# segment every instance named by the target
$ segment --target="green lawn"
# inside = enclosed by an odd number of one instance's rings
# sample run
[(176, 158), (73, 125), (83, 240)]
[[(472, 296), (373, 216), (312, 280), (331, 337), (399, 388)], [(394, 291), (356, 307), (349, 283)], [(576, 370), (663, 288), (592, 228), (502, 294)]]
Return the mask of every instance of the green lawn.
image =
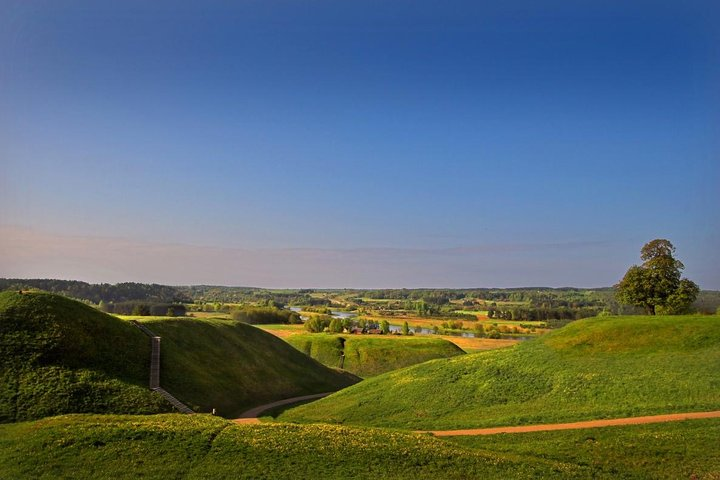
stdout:
[(291, 409), (280, 415), (279, 420), (299, 422), (321, 422), (417, 429), (446, 429), (563, 422), (567, 421), (720, 409), (720, 320), (717, 316), (650, 317), (637, 316), (587, 319), (575, 322), (559, 330), (510, 348), (433, 361), (375, 377), (312, 404)]

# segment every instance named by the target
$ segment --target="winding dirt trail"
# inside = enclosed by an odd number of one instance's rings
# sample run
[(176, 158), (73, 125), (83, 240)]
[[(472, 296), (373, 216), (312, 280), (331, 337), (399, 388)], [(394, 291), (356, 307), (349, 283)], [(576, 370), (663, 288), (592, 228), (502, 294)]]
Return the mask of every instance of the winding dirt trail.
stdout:
[[(423, 434), (429, 433), (437, 437), (450, 436), (465, 436), (490, 435), (504, 433), (523, 433), (564, 430), (594, 428), (671, 422), (698, 419), (720, 418), (720, 411), (709, 411), (707, 412), (694, 412), (611, 419), (596, 420), (565, 423), (485, 428), (450, 430), (422, 430), (413, 432)], [(232, 420), (239, 424), (260, 424), (258, 415), (265, 411), (278, 406), (322, 398), (334, 392), (323, 393), (290, 398), (259, 406), (245, 412), (239, 418)]]
[(586, 421), (568, 423), (550, 424), (474, 429), (453, 430), (419, 431), (415, 433), (430, 433), (436, 436), (455, 436), (488, 435), (503, 433), (521, 433), (562, 430), (591, 428), (645, 424), (680, 421), (694, 419), (720, 418), (720, 411), (712, 411), (708, 412), (696, 412), (624, 418)]
[(236, 423), (241, 424), (252, 424), (261, 423), (257, 417), (263, 412), (276, 407), (300, 402), (308, 400), (313, 400), (325, 397), (336, 392), (327, 392), (323, 393), (301, 396), (281, 400), (256, 407), (241, 414), (239, 418), (232, 420)]

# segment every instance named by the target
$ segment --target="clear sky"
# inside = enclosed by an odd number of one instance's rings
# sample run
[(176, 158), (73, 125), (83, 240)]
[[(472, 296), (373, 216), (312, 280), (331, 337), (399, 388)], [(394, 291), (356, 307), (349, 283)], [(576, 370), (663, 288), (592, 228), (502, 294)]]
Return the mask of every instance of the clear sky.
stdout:
[(651, 238), (670, 238), (686, 267), (685, 274), (706, 289), (720, 289), (720, 6), (717, 1), (392, 1), (64, 1), (0, 1), (0, 276), (68, 278), (97, 282), (139, 281), (172, 284), (200, 283), (278, 287), (379, 287), (608, 286), (617, 282)]

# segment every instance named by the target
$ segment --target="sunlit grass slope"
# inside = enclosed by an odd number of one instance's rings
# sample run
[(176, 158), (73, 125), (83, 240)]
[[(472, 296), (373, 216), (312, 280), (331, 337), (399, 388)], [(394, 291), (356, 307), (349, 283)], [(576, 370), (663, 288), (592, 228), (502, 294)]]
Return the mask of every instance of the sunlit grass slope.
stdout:
[(9, 422), (73, 412), (114, 413), (154, 413), (167, 411), (172, 408), (165, 400), (147, 388), (150, 357), (149, 339), (132, 325), (73, 300), (57, 295), (38, 292), (21, 294), (16, 291), (0, 292), (0, 422)]
[(597, 478), (678, 479), (720, 479), (720, 418), (656, 424), (504, 435), (444, 437), (445, 441), (482, 451), (533, 457), (582, 465), (588, 470), (587, 478)]
[(75, 415), (51, 418), (33, 422), (0, 426), (0, 470), (5, 478), (73, 479), (78, 478), (109, 479), (162, 478), (204, 479), (244, 478), (251, 479), (433, 479), (588, 478), (583, 468), (566, 463), (465, 449), (426, 435), (325, 425), (288, 425), (272, 424), (239, 426), (219, 418), (205, 415), (185, 416), (176, 414), (151, 416), (119, 416)]
[(720, 322), (718, 318), (697, 316), (651, 317), (633, 317), (583, 319), (547, 335), (511, 348), (433, 361), (375, 377), (320, 401), (286, 411), (279, 418), (286, 421), (340, 423), (420, 429), (442, 429), (555, 422), (676, 412), (720, 409)]
[(400, 368), (438, 358), (445, 358), (464, 354), (463, 350), (447, 340), (435, 338), (365, 335), (306, 334), (288, 336), (285, 341), (329, 367), (341, 367), (341, 354), (344, 354), (343, 368), (362, 377), (369, 377)]
[(161, 385), (182, 401), (206, 413), (215, 408), (218, 415), (233, 417), (252, 407), (281, 399), (308, 394), (335, 391), (359, 381), (354, 375), (328, 368), (295, 349), (279, 338), (252, 326), (233, 320), (160, 317), (141, 321), (157, 335), (161, 336)]

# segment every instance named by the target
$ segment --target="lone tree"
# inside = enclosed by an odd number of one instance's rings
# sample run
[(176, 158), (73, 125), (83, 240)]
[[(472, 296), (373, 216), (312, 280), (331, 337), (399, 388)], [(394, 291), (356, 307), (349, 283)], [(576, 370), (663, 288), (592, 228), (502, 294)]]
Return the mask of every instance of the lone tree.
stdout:
[(621, 303), (643, 307), (648, 315), (653, 315), (657, 313), (672, 314), (679, 314), (688, 312), (699, 292), (699, 287), (693, 281), (681, 277), (681, 272), (684, 268), (683, 263), (673, 257), (675, 249), (670, 241), (663, 239), (656, 239), (644, 245), (641, 251), (641, 258), (643, 262), (642, 266), (633, 265), (627, 272), (624, 277), (616, 286), (618, 299)]

